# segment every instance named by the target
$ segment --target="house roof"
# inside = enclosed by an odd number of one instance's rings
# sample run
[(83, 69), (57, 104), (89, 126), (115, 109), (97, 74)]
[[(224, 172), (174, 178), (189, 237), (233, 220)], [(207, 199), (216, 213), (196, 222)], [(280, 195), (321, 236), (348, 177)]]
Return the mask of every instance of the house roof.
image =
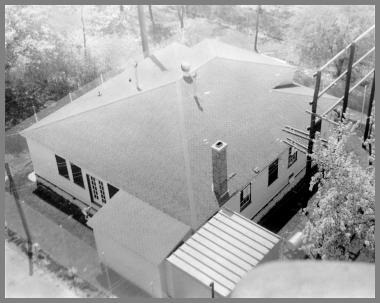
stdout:
[(238, 282), (249, 272), (260, 263), (263, 259), (280, 240), (280, 237), (257, 224), (232, 211), (223, 208), (183, 244), (168, 257), (167, 261), (190, 275), (199, 281), (207, 287), (214, 281), (214, 290), (221, 296), (227, 297), (235, 287)]
[(191, 231), (190, 227), (153, 207), (137, 198), (120, 190), (112, 199), (112, 200), (102, 207), (88, 222), (89, 226), (113, 239), (119, 244), (154, 264), (158, 264), (168, 256), (185, 237)]
[[(294, 68), (285, 62), (278, 59), (235, 47), (213, 39), (206, 39), (191, 48), (179, 43), (175, 42), (162, 49), (155, 51), (151, 56), (141, 60), (129, 60), (128, 68), (119, 74), (91, 90), (87, 93), (76, 99), (71, 103), (48, 116), (30, 127), (32, 129), (80, 113), (99, 107), (136, 94), (139, 92), (136, 88), (136, 76), (134, 63), (138, 61), (137, 71), (139, 86), (145, 90), (151, 89), (168, 83), (177, 80), (182, 76), (182, 72), (179, 67), (184, 60), (189, 63), (196, 69), (214, 58), (222, 58), (270, 65), (285, 66), (289, 68)], [(97, 94), (101, 92), (100, 96)]]
[[(221, 44), (207, 41), (194, 47), (196, 51), (190, 55), (178, 58), (192, 63), (197, 73), (197, 90), (198, 100), (193, 99), (193, 87), (183, 80), (181, 72), (169, 71), (164, 82), (140, 92), (135, 91), (128, 96), (111, 102), (100, 103), (92, 107), (85, 99), (83, 109), (79, 100), (72, 103), (72, 112), (56, 113), (47, 120), (42, 120), (24, 131), (25, 136), (46, 146), (58, 154), (85, 168), (109, 182), (196, 229), (219, 209), (211, 188), (212, 179), (210, 146), (218, 140), (228, 143), (228, 172), (238, 174), (228, 183), (231, 191), (241, 188), (255, 175), (252, 169), (264, 167), (287, 147), (281, 140), (285, 138), (281, 128), (286, 124), (305, 130), (309, 123), (309, 117), (306, 113), (313, 93), (312, 89), (302, 88), (302, 95), (296, 87), (285, 89), (272, 89), (280, 82), (293, 77), (294, 68), (277, 60)], [(336, 98), (326, 97), (319, 100), (319, 110), (326, 109)], [(164, 65), (169, 66), (171, 61), (157, 54)], [(218, 56), (210, 50), (226, 54)]]

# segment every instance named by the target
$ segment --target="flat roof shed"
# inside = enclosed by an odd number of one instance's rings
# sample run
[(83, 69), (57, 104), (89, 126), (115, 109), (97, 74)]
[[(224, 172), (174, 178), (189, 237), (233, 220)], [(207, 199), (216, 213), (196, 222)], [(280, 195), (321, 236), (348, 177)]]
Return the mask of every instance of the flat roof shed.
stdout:
[[(262, 262), (277, 258), (281, 238), (257, 224), (234, 212), (223, 208), (214, 216), (171, 255), (167, 259), (172, 280), (168, 281), (169, 291), (173, 297), (204, 296), (208, 291), (211, 297), (210, 283), (214, 282), (214, 290), (217, 296), (228, 297), (240, 280), (252, 269)], [(193, 278), (191, 279), (183, 278), (184, 274)], [(182, 287), (181, 283), (186, 283), (188, 287)], [(196, 286), (189, 286), (192, 282)]]

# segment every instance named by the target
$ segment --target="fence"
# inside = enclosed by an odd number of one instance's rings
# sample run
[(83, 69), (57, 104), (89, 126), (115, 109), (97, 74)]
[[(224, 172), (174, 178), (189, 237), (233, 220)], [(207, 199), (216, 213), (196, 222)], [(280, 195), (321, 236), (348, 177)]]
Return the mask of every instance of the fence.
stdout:
[[(32, 109), (35, 113), (24, 120), (20, 123), (15, 126), (11, 127), (10, 129), (6, 129), (7, 135), (16, 134), (34, 124), (36, 121), (41, 119), (49, 115), (64, 106), (74, 101), (87, 93), (98, 86), (103, 82), (108, 80), (121, 73), (124, 70), (121, 68), (106, 72), (101, 74), (96, 78), (92, 81), (87, 83), (60, 99), (54, 102), (49, 102), (45, 103), (44, 108), (37, 112), (36, 113), (34, 108)], [(30, 102), (30, 107), (34, 106)]]

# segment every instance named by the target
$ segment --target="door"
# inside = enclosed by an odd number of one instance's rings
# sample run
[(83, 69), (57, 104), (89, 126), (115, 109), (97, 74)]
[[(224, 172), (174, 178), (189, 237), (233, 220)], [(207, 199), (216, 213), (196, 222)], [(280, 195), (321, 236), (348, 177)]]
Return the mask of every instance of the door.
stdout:
[(92, 176), (87, 174), (87, 178), (89, 185), (90, 195), (93, 202), (100, 204), (104, 204), (107, 202), (106, 197), (104, 185), (102, 181), (97, 179), (96, 178)]

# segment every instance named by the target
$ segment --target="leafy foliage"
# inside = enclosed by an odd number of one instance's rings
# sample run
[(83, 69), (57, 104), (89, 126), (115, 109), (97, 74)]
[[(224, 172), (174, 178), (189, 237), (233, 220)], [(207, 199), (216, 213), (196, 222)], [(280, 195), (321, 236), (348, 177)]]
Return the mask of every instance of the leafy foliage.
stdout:
[[(36, 111), (43, 107), (46, 102), (52, 100), (56, 101), (86, 83), (95, 79), (99, 74), (120, 66), (121, 52), (127, 50), (126, 54), (131, 53), (131, 49), (135, 49), (137, 42), (120, 46), (120, 37), (132, 28), (136, 29), (137, 20), (133, 22), (128, 22), (124, 15), (131, 12), (127, 8), (124, 14), (120, 13), (119, 6), (48, 6), (12, 5), (5, 8), (5, 43), (6, 55), (5, 70), (6, 124), (7, 128), (32, 115), (34, 106)], [(133, 37), (135, 33), (131, 32), (128, 36)], [(86, 44), (83, 40), (85, 30)]]
[[(134, 58), (141, 53), (139, 24), (135, 5), (56, 5), (52, 6), (24, 5), (6, 5), (5, 10), (5, 47), (6, 51), (5, 74), (6, 104), (6, 129), (33, 114), (33, 104), (37, 112), (46, 102), (55, 101), (98, 77), (100, 73), (123, 68), (131, 57)], [(257, 18), (257, 5), (166, 5), (149, 5), (145, 11), (146, 17), (150, 19), (148, 39), (152, 49), (165, 45), (174, 40), (179, 40), (190, 45), (205, 38), (217, 37), (227, 42), (253, 50), (254, 46), (253, 37), (258, 19), (258, 50), (288, 61), (294, 64), (317, 65), (332, 57), (344, 44), (374, 21), (374, 6), (313, 7), (273, 5), (261, 5), (260, 18)], [(371, 67), (365, 62), (357, 67), (362, 75)], [(297, 46), (293, 52), (290, 47), (294, 42)], [(361, 102), (357, 102), (357, 108), (361, 109)], [(294, 54), (300, 54), (300, 61)], [(374, 62), (374, 56), (367, 61)], [(369, 44), (371, 39), (362, 41)], [(347, 62), (345, 58), (340, 68)]]
[(315, 201), (306, 208), (307, 222), (304, 232), (305, 236), (303, 249), (310, 257), (318, 259), (328, 259), (349, 260), (354, 254), (361, 253), (372, 263), (375, 259), (375, 167), (371, 165), (363, 168), (353, 153), (347, 153), (346, 146), (350, 136), (354, 135), (355, 126), (350, 123), (346, 124), (341, 123), (332, 136), (328, 138), (327, 144), (322, 141), (319, 134), (315, 142), (315, 150), (312, 157), (318, 166), (319, 170), (317, 174), (313, 176), (310, 186), (317, 184), (318, 188)]
[[(294, 15), (293, 20), (292, 30), (289, 36), (294, 40), (295, 50), (299, 55), (301, 62), (310, 66), (319, 67), (325, 63), (363, 32), (375, 23), (375, 13), (374, 6), (306, 6), (298, 11), (298, 13)], [(339, 76), (348, 60), (348, 53), (335, 62), (335, 68), (336, 76)], [(368, 39), (361, 42), (361, 43), (374, 45), (374, 35)], [(368, 47), (361, 48), (368, 50)], [(359, 52), (356, 57), (359, 58)]]

